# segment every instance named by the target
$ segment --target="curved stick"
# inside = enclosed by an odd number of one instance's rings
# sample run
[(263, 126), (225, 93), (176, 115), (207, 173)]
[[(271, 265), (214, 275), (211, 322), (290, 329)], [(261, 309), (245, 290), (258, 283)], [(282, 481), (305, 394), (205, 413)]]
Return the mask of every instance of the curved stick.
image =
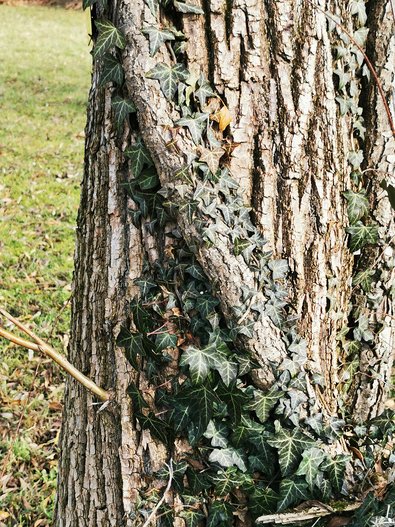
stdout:
[(76, 380), (90, 391), (99, 397), (103, 401), (108, 401), (110, 398), (110, 394), (101, 388), (77, 369), (64, 357), (54, 349), (47, 344), (19, 321), (13, 317), (3, 309), (0, 307), (0, 314), (1, 314), (34, 340), (35, 343), (30, 342), (14, 335), (0, 328), (0, 335), (14, 343), (35, 351), (41, 351), (55, 362), (65, 371), (69, 374)]

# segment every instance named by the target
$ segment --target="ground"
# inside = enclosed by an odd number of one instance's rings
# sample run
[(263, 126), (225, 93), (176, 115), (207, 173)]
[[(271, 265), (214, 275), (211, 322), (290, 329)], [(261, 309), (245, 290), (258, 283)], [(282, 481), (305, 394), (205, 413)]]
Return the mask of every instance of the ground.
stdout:
[[(90, 78), (90, 55), (84, 14), (80, 11), (31, 6), (0, 6), (0, 172), (0, 304), (31, 327), (60, 351), (64, 351), (67, 345), (75, 225), (83, 160), (85, 111)], [(0, 340), (0, 526), (41, 527), (50, 526), (56, 480), (57, 444), (61, 417), (62, 375), (46, 360)]]

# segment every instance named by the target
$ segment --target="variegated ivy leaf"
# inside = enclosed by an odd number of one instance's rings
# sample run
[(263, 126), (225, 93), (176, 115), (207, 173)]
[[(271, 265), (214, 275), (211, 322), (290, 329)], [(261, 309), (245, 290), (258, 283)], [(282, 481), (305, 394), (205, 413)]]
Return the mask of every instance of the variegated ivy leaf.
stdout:
[(126, 149), (124, 153), (126, 157), (130, 158), (133, 174), (136, 179), (140, 174), (144, 166), (148, 166), (149, 167), (153, 165), (153, 163), (149, 153), (143, 142), (140, 136), (135, 143)]
[(174, 0), (173, 4), (176, 10), (176, 11), (187, 14), (204, 14), (204, 11), (199, 7), (190, 3)]
[(123, 98), (119, 96), (115, 96), (112, 100), (112, 106), (114, 110), (115, 116), (115, 122), (118, 129), (122, 127), (124, 121), (128, 114), (136, 111), (135, 105), (131, 100)]
[(364, 225), (361, 221), (357, 221), (356, 223), (350, 226), (346, 230), (351, 236), (350, 245), (350, 249), (353, 253), (357, 251), (366, 245), (373, 244), (377, 243), (378, 235), (378, 225), (376, 224)]
[(350, 13), (353, 15), (357, 15), (359, 24), (360, 26), (364, 26), (367, 20), (367, 16), (366, 12), (365, 1), (363, 0), (350, 0), (348, 8), (349, 6)]
[(254, 481), (250, 475), (246, 474), (242, 474), (238, 471), (236, 467), (228, 467), (225, 471), (221, 470), (217, 472), (215, 476), (212, 477), (212, 480), (215, 486), (215, 494), (218, 496), (224, 496), (229, 493), (235, 488), (248, 488), (253, 489), (254, 485)]
[(104, 56), (103, 61), (103, 69), (100, 77), (100, 81), (99, 85), (104, 86), (108, 82), (113, 82), (120, 86), (122, 85), (124, 77), (123, 67), (116, 57), (108, 53)]
[(192, 116), (184, 117), (178, 120), (175, 124), (185, 127), (187, 127), (195, 144), (199, 144), (201, 140), (203, 131), (206, 127), (209, 114), (205, 113), (196, 113)]
[(277, 504), (277, 511), (280, 512), (300, 502), (309, 498), (309, 494), (306, 482), (304, 482), (302, 478), (298, 478), (294, 480), (288, 479), (283, 479), (280, 483), (280, 498)]
[(223, 362), (226, 361), (226, 357), (223, 352), (216, 350), (214, 346), (209, 345), (204, 348), (198, 348), (190, 345), (183, 353), (180, 360), (180, 366), (189, 366), (190, 373), (192, 381), (196, 384), (201, 384), (206, 378), (211, 368), (212, 369), (220, 369)]
[(265, 393), (262, 391), (255, 391), (254, 396), (254, 400), (249, 406), (250, 409), (254, 410), (257, 416), (261, 423), (265, 423), (269, 417), (269, 412), (273, 409), (277, 402), (285, 393), (277, 389), (274, 385), (269, 391)]
[(366, 195), (366, 191), (362, 190), (358, 192), (349, 191), (343, 192), (343, 194), (347, 201), (347, 210), (350, 223), (353, 224), (367, 214), (369, 210), (369, 202)]
[(283, 307), (286, 306), (287, 302), (280, 300), (273, 295), (271, 299), (265, 304), (265, 312), (275, 325), (279, 327), (283, 324)]
[(161, 89), (167, 99), (172, 100), (176, 93), (179, 82), (187, 79), (189, 73), (183, 65), (178, 63), (173, 66), (168, 65), (163, 63), (158, 63), (155, 67), (146, 74), (147, 78), (155, 79), (159, 81)]
[(273, 260), (269, 262), (268, 266), (272, 272), (272, 276), (273, 280), (284, 279), (287, 274), (289, 270), (289, 268), (288, 263), (286, 259), (276, 259), (278, 260)]
[(356, 31), (354, 32), (353, 37), (355, 41), (358, 45), (362, 47), (365, 43), (368, 35), (369, 29), (370, 28), (365, 27), (361, 27)]
[(143, 33), (148, 36), (150, 52), (151, 56), (154, 56), (162, 44), (166, 42), (166, 41), (170, 41), (175, 40), (175, 36), (173, 32), (167, 29), (160, 29), (156, 27), (152, 26), (148, 26), (142, 30), (142, 34)]
[(321, 470), (327, 472), (331, 483), (336, 492), (341, 492), (344, 480), (344, 476), (347, 462), (350, 460), (350, 457), (346, 455), (338, 455), (334, 457), (329, 457), (323, 462), (321, 466)]
[(367, 269), (357, 273), (353, 278), (352, 282), (354, 287), (355, 286), (360, 285), (363, 291), (367, 293), (370, 291), (375, 273), (375, 271), (371, 269)]
[(125, 49), (126, 41), (124, 36), (119, 29), (114, 26), (109, 20), (102, 19), (94, 22), (98, 30), (98, 36), (93, 51), (93, 55), (94, 59), (96, 59), (104, 56), (109, 50), (115, 46), (121, 49)]
[(267, 441), (269, 445), (274, 447), (278, 450), (280, 468), (283, 476), (289, 476), (300, 462), (302, 452), (308, 448), (314, 446), (315, 442), (310, 438), (304, 434), (297, 428), (292, 430), (283, 429), (277, 420), (275, 423), (276, 430), (275, 437)]
[(203, 434), (207, 439), (211, 439), (211, 446), (216, 447), (226, 448), (228, 445), (227, 434), (228, 436), (229, 431), (226, 426), (222, 423), (217, 421), (210, 420), (207, 428), (204, 434)]
[(237, 466), (242, 472), (246, 472), (247, 469), (241, 453), (235, 449), (231, 448), (224, 448), (222, 449), (215, 449), (210, 453), (209, 457), (209, 461), (219, 463), (222, 467), (226, 467)]
[(363, 161), (363, 153), (362, 149), (357, 151), (353, 151), (349, 153), (348, 158), (349, 163), (351, 164), (354, 169), (355, 170), (359, 169), (360, 166)]
[(206, 163), (212, 174), (216, 174), (219, 167), (219, 163), (226, 151), (222, 148), (216, 148), (212, 150), (205, 148), (201, 149), (201, 155), (199, 159), (202, 162)]
[(202, 108), (206, 105), (206, 99), (209, 97), (215, 97), (216, 95), (211, 86), (208, 82), (203, 75), (201, 75), (198, 82), (199, 86), (199, 88), (195, 91), (195, 95), (198, 99)]
[(319, 468), (322, 463), (326, 457), (326, 455), (322, 449), (315, 447), (304, 451), (302, 455), (302, 460), (295, 475), (305, 476), (306, 481), (311, 489), (312, 489), (317, 476), (319, 472)]
[(374, 340), (374, 336), (372, 332), (369, 327), (369, 321), (367, 317), (362, 315), (358, 318), (358, 326), (354, 329), (353, 333), (356, 340), (360, 342), (363, 341), (370, 342)]

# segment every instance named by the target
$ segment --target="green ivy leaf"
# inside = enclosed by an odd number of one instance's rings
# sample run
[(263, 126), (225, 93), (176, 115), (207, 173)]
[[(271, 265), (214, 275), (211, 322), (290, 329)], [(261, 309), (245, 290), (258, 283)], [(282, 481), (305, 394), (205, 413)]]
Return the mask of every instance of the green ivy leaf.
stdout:
[(280, 512), (288, 508), (293, 505), (309, 498), (309, 494), (306, 482), (302, 479), (299, 478), (295, 480), (283, 479), (280, 483), (280, 497), (279, 501), (277, 505), (277, 511)]
[(156, 17), (158, 13), (159, 7), (159, 1), (157, 0), (145, 0), (145, 3), (149, 8), (153, 16)]
[(154, 79), (159, 81), (162, 92), (168, 100), (172, 100), (176, 93), (179, 82), (187, 79), (189, 73), (182, 64), (178, 63), (172, 66), (163, 63), (159, 63), (145, 75), (149, 78)]
[(152, 316), (147, 310), (142, 307), (141, 302), (134, 300), (130, 305), (131, 310), (133, 317), (133, 321), (138, 331), (144, 333), (149, 331), (153, 328), (153, 324)]
[(203, 131), (207, 125), (207, 121), (209, 114), (207, 113), (196, 113), (192, 116), (182, 118), (176, 121), (175, 124), (180, 126), (187, 127), (195, 144), (199, 144), (201, 140)]
[[(199, 88), (195, 91), (195, 95), (198, 99), (202, 109), (206, 105), (206, 101), (208, 97), (215, 97), (216, 93), (212, 90), (211, 86), (204, 77), (201, 76), (198, 83), (199, 84)], [(220, 143), (219, 145), (216, 146), (220, 146)]]
[(127, 328), (122, 327), (116, 341), (117, 346), (125, 348), (125, 353), (127, 359), (133, 367), (137, 370), (139, 369), (139, 365), (137, 361), (137, 357), (146, 357), (146, 350), (143, 341), (143, 335), (139, 333), (134, 333), (130, 332)]
[(218, 401), (218, 398), (211, 388), (206, 385), (196, 385), (182, 391), (177, 398), (177, 402), (188, 405), (191, 421), (196, 425), (196, 434), (194, 440), (195, 445), (206, 430), (209, 423), (212, 418), (214, 409), (214, 403)]
[(141, 413), (143, 408), (148, 408), (148, 405), (142, 395), (140, 391), (134, 383), (130, 383), (127, 389), (127, 394), (131, 397), (133, 405), (133, 411)]
[(368, 214), (369, 210), (369, 202), (366, 195), (366, 191), (363, 190), (358, 192), (348, 191), (342, 193), (348, 202), (347, 207), (348, 215), (350, 223), (353, 224), (364, 216)]
[(137, 180), (141, 190), (151, 190), (159, 185), (159, 179), (155, 167), (148, 167), (141, 172)]
[(216, 447), (226, 448), (228, 445), (227, 434), (228, 436), (228, 430), (224, 423), (217, 421), (210, 420), (207, 428), (204, 434), (203, 434), (207, 439), (211, 439), (211, 446)]
[(312, 490), (315, 480), (319, 472), (319, 468), (326, 456), (323, 450), (316, 447), (314, 447), (304, 451), (302, 455), (302, 460), (295, 475), (304, 475), (307, 483)]
[(275, 260), (271, 260), (268, 264), (269, 269), (272, 271), (272, 276), (273, 280), (284, 279), (286, 276), (289, 270), (288, 261), (285, 259), (279, 259)]
[(143, 429), (148, 429), (153, 437), (157, 439), (163, 443), (163, 444), (168, 445), (169, 441), (169, 434), (168, 426), (166, 422), (158, 418), (151, 412), (146, 416), (140, 413), (136, 413), (135, 416), (138, 421), (140, 425)]
[(281, 471), (283, 476), (287, 476), (291, 474), (298, 464), (300, 460), (303, 451), (315, 444), (313, 440), (304, 434), (303, 435), (297, 427), (292, 430), (283, 429), (278, 421), (276, 421), (276, 431), (275, 438), (267, 440), (268, 444), (276, 448), (278, 452)]
[(157, 334), (155, 338), (155, 343), (157, 350), (161, 352), (167, 349), (168, 348), (172, 348), (176, 347), (178, 338), (177, 335), (166, 332), (158, 334)]
[(119, 29), (114, 26), (109, 20), (103, 19), (95, 21), (95, 24), (98, 30), (98, 37), (93, 50), (93, 55), (94, 59), (100, 58), (104, 56), (109, 50), (115, 46), (121, 49), (125, 49), (126, 41), (124, 36)]
[(220, 158), (221, 159), (225, 153), (225, 149), (221, 148), (216, 148), (211, 150), (206, 148), (202, 149), (202, 152), (199, 161), (207, 164), (208, 167), (212, 174), (216, 174), (219, 167)]
[(207, 281), (207, 277), (203, 271), (200, 265), (193, 264), (188, 266), (185, 270), (185, 272), (192, 276), (194, 278), (201, 281), (206, 283)]
[(378, 237), (378, 228), (377, 224), (364, 225), (361, 221), (357, 221), (354, 225), (349, 226), (346, 230), (351, 236), (350, 245), (350, 249), (353, 253), (357, 251), (366, 245), (371, 244), (376, 244)]
[(244, 251), (250, 247), (251, 243), (249, 240), (238, 238), (237, 237), (234, 241), (234, 252), (236, 256), (240, 255)]
[(395, 415), (393, 411), (387, 408), (383, 413), (376, 417), (372, 419), (369, 423), (369, 425), (372, 425), (378, 429), (382, 435), (384, 437), (394, 432), (395, 430)]
[(209, 508), (209, 515), (207, 521), (206, 527), (221, 527), (228, 526), (232, 525), (233, 517), (233, 508), (229, 503), (225, 502), (218, 501), (214, 501)]
[(341, 492), (344, 480), (344, 476), (346, 467), (346, 463), (350, 460), (350, 457), (345, 455), (338, 455), (334, 457), (329, 457), (323, 462), (321, 466), (321, 470), (328, 472), (329, 479), (332, 485), (336, 492)]
[(153, 163), (150, 155), (140, 136), (135, 144), (131, 145), (124, 153), (131, 161), (131, 165), (134, 177), (137, 178), (140, 174), (144, 166), (148, 166), (149, 167), (153, 165)]
[(176, 399), (174, 399), (172, 407), (172, 411), (170, 421), (172, 425), (174, 432), (176, 435), (184, 431), (190, 424), (191, 419), (190, 418), (190, 406), (184, 402), (185, 403), (181, 403)]
[(134, 284), (138, 286), (140, 288), (141, 296), (144, 298), (146, 298), (151, 290), (152, 289), (154, 289), (158, 287), (156, 283), (147, 279), (142, 278), (138, 278), (134, 280)]
[(104, 55), (103, 62), (103, 67), (100, 78), (99, 86), (103, 86), (109, 82), (115, 82), (118, 86), (122, 86), (124, 78), (123, 68), (120, 62), (112, 55), (108, 53)]
[(203, 519), (205, 518), (204, 514), (201, 511), (197, 510), (189, 509), (185, 509), (180, 512), (179, 516), (184, 519), (185, 523), (186, 523), (186, 527), (198, 527)]
[(277, 298), (273, 295), (271, 299), (267, 301), (264, 307), (267, 315), (272, 321), (276, 326), (281, 327), (283, 323), (283, 308), (287, 303), (284, 301)]
[(264, 515), (276, 512), (276, 506), (279, 499), (278, 495), (275, 491), (270, 488), (264, 488), (256, 487), (253, 491), (249, 497), (249, 501), (248, 503), (250, 512), (255, 519), (261, 515)]
[(357, 286), (360, 285), (362, 289), (367, 294), (370, 290), (372, 285), (373, 279), (375, 275), (375, 271), (371, 269), (367, 269), (357, 273), (353, 278), (352, 282), (353, 286)]
[(176, 40), (173, 32), (167, 29), (160, 29), (156, 27), (152, 26), (148, 26), (142, 30), (142, 33), (148, 36), (149, 39), (150, 55), (154, 56), (162, 44), (168, 41)]
[(186, 214), (187, 218), (190, 223), (193, 221), (195, 211), (197, 210), (197, 205), (198, 207), (199, 202), (195, 200), (189, 200), (187, 201), (181, 205), (179, 209), (181, 213)]
[(250, 402), (250, 397), (245, 393), (237, 387), (235, 382), (232, 382), (228, 387), (224, 382), (219, 382), (217, 387), (216, 392), (218, 396), (227, 406), (227, 408), (234, 422), (237, 423), (240, 421), (244, 405)]
[(215, 298), (208, 294), (204, 294), (199, 296), (196, 300), (195, 306), (201, 316), (205, 319), (209, 318), (210, 315), (215, 311), (215, 307), (219, 304), (219, 300)]
[(255, 411), (256, 414), (261, 423), (265, 423), (269, 417), (270, 412), (274, 407), (278, 401), (284, 394), (285, 392), (279, 390), (277, 387), (273, 386), (265, 393), (262, 391), (255, 390), (254, 395), (254, 401), (250, 404), (249, 408)]
[(177, 11), (186, 14), (204, 14), (204, 11), (199, 7), (188, 3), (175, 0), (174, 1), (173, 3), (176, 10)]
[(210, 344), (204, 348), (198, 348), (190, 345), (183, 353), (180, 360), (180, 366), (189, 366), (190, 375), (192, 380), (195, 384), (200, 384), (205, 380), (210, 370), (211, 369), (215, 369), (220, 372), (223, 367), (223, 363), (226, 362), (226, 357), (222, 351), (217, 349), (214, 345)]
[(115, 96), (112, 100), (112, 106), (114, 110), (115, 116), (115, 122), (118, 129), (122, 127), (124, 121), (128, 114), (136, 111), (136, 108), (134, 104), (131, 100), (125, 99), (119, 96)]

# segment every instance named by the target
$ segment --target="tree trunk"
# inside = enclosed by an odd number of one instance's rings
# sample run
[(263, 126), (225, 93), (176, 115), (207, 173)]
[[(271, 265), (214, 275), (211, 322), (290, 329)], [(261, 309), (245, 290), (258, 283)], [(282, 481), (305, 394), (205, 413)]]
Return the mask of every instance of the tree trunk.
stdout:
[[(365, 48), (364, 29), (369, 28), (366, 49), (388, 98), (391, 91), (395, 53), (390, 0), (371, 1), (366, 4), (367, 20), (339, 2), (236, 0), (200, 0), (203, 14), (181, 13), (169, 2), (156, 13), (156, 1), (129, 0), (93, 5), (95, 18), (111, 20), (127, 39), (112, 56), (121, 56), (125, 82), (100, 85), (104, 74), (100, 51), (94, 63), (86, 133), (85, 170), (78, 221), (69, 360), (114, 396), (104, 408), (72, 380), (66, 388), (56, 519), (57, 527), (141, 526), (166, 486), (166, 479), (155, 475), (167, 462), (194, 458), (185, 434), (166, 447), (144, 423), (126, 390), (131, 383), (140, 390), (155, 414), (162, 411), (151, 404), (157, 387), (175, 377), (184, 382), (188, 367), (180, 371), (178, 362), (190, 345), (203, 346), (200, 330), (186, 329), (178, 293), (186, 279), (184, 270), (167, 284), (157, 268), (169, 270), (180, 246), (190, 249), (190, 265), (200, 264), (219, 306), (215, 307), (221, 327), (238, 328), (232, 345), (259, 364), (243, 382), (243, 388), (250, 386), (266, 394), (272, 385), (290, 395), (282, 407), (290, 426), (301, 426), (314, 415), (328, 422), (335, 417), (363, 423), (381, 413), (388, 397), (394, 345), (393, 288), (393, 213), (381, 180), (393, 185), (394, 143), (383, 101), (373, 79), (369, 80), (349, 32)], [(147, 374), (148, 359), (134, 358), (140, 368), (133, 367), (116, 341), (122, 327), (137, 330), (136, 314), (129, 305), (140, 295), (140, 304), (150, 304), (134, 280), (141, 276), (157, 278), (162, 302), (174, 297), (173, 318), (159, 306), (166, 332), (177, 336), (177, 345), (168, 350), (169, 361), (155, 377)], [(207, 101), (195, 97), (191, 109), (212, 115), (206, 121), (215, 138), (192, 139), (189, 128), (177, 123), (188, 100), (166, 97), (155, 75), (156, 64), (172, 65), (181, 61), (196, 78), (177, 77), (187, 91), (196, 92), (201, 74), (206, 78)], [(160, 179), (161, 196), (170, 203), (163, 221), (141, 211), (135, 163), (127, 152), (141, 137)], [(175, 31), (152, 57), (146, 27), (176, 28), (186, 36), (181, 41)], [(214, 177), (202, 184), (203, 173), (195, 162), (199, 159), (213, 169), (227, 167), (231, 176), (230, 187), (220, 190)], [(347, 229), (359, 223), (378, 226), (378, 237), (358, 247)], [(175, 493), (167, 492), (166, 501), (176, 512), (172, 525), (195, 525), (181, 518), (185, 500)], [(299, 360), (295, 348), (303, 355), (304, 341), (308, 360), (288, 377), (301, 379), (304, 387), (284, 387), (284, 374)], [(250, 525), (252, 517), (241, 496), (233, 525)], [(239, 206), (237, 220), (227, 218), (230, 194), (252, 209), (249, 215)], [(136, 113), (120, 114), (116, 106), (115, 96), (134, 103)], [(364, 193), (363, 210), (350, 211), (351, 193)], [(336, 438), (328, 452), (351, 453), (344, 438)], [(273, 254), (264, 272), (257, 262), (270, 250)], [(224, 149), (217, 160), (206, 161), (210, 149)], [(283, 266), (286, 259), (289, 270), (275, 277), (275, 266)], [(187, 183), (176, 176), (189, 163)], [(207, 456), (203, 452), (195, 465), (207, 468)], [(343, 29), (325, 14), (326, 10), (339, 18)], [(357, 283), (364, 270), (370, 283)], [(268, 242), (260, 251), (260, 233)], [(161, 519), (153, 520), (152, 525), (165, 525)], [(180, 54), (174, 42), (185, 47)], [(271, 414), (269, 422), (281, 417)]]

